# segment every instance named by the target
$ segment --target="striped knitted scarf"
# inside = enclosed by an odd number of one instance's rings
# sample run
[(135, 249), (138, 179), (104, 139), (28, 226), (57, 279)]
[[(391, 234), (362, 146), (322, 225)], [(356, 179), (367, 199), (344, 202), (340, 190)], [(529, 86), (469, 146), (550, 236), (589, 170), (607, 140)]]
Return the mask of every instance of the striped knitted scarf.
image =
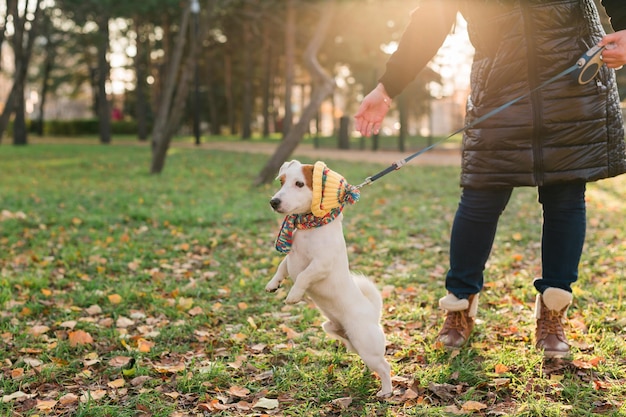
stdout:
[(343, 209), (343, 205), (333, 209), (326, 215), (322, 217), (315, 217), (312, 213), (302, 214), (295, 214), (287, 215), (284, 220), (275, 243), (276, 250), (286, 254), (290, 252), (293, 242), (294, 235), (297, 229), (310, 229), (323, 226), (335, 220), (341, 213)]

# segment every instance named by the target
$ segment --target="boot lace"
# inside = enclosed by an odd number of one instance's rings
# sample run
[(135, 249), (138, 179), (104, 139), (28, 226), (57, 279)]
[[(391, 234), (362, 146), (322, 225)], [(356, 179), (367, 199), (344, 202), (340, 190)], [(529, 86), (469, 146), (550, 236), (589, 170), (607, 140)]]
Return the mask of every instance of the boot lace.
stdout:
[(565, 335), (561, 320), (563, 313), (562, 311), (557, 311), (549, 310), (546, 308), (543, 312), (542, 316), (539, 320), (541, 325), (539, 331), (540, 329), (540, 339), (544, 339), (550, 335), (554, 335), (561, 340), (566, 340)]
[(455, 330), (462, 334), (466, 332), (468, 327), (467, 316), (466, 311), (448, 311), (443, 325), (444, 331)]

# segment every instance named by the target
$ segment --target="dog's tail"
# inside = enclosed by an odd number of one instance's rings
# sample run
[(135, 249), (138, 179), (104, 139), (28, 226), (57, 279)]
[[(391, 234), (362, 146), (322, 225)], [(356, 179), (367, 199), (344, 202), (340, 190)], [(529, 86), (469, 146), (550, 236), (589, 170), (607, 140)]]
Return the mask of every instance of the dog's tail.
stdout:
[(353, 278), (357, 284), (361, 291), (365, 296), (375, 307), (376, 311), (380, 313), (382, 309), (383, 305), (382, 298), (381, 294), (372, 280), (365, 276), (360, 274), (352, 273)]

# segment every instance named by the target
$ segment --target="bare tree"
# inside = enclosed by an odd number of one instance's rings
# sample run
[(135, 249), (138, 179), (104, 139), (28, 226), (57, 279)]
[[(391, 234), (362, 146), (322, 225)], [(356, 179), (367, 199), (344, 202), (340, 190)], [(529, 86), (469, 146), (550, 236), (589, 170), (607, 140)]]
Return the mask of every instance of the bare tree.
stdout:
[(297, 124), (290, 130), (265, 166), (261, 171), (255, 181), (255, 186), (271, 182), (282, 163), (291, 155), (304, 136), (311, 121), (316, 115), (321, 104), (332, 92), (335, 86), (334, 80), (317, 61), (317, 54), (325, 38), (335, 10), (335, 0), (322, 1), (321, 8), (322, 13), (315, 32), (307, 47), (303, 58), (306, 66), (311, 75), (313, 84), (313, 90), (310, 101), (304, 110)]
[(287, 0), (286, 6), (285, 37), (285, 83), (284, 106), (284, 113), (282, 131), (284, 137), (288, 135), (293, 123), (292, 98), (292, 90), (294, 83), (296, 36), (296, 14), (294, 0)]
[(176, 42), (175, 50), (170, 62), (167, 72), (167, 77), (160, 103), (152, 134), (152, 160), (150, 172), (154, 174), (161, 173), (164, 167), (167, 153), (173, 135), (182, 118), (185, 108), (185, 104), (194, 72), (194, 62), (200, 46), (208, 31), (208, 25), (202, 25), (197, 35), (191, 43), (183, 63), (183, 52), (185, 48), (189, 26), (191, 1), (182, 16), (179, 33)]
[[(28, 1), (22, 4), (24, 13), (20, 13), (17, 0), (8, 0), (6, 3), (8, 14), (12, 15), (14, 31), (12, 44), (15, 58), (15, 70), (13, 78), (13, 83), (0, 118), (0, 141), (8, 125), (11, 115), (15, 113), (14, 132), (14, 144), (19, 145), (23, 145), (27, 144), (27, 136), (24, 111), (24, 86), (34, 43), (41, 19), (41, 14), (42, 10), (41, 5), (44, 0), (37, 0), (35, 4), (35, 10), (33, 14), (33, 19), (29, 21), (27, 11), (29, 7)], [(26, 30), (29, 25), (31, 30)]]

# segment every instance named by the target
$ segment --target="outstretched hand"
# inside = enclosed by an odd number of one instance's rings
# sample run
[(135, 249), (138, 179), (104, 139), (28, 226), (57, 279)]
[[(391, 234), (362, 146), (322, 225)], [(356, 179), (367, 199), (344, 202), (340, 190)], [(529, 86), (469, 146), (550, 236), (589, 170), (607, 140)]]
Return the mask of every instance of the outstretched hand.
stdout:
[(382, 84), (378, 84), (378, 86), (367, 95), (363, 100), (355, 116), (355, 129), (368, 138), (372, 134), (378, 134), (383, 120), (389, 109), (391, 104), (391, 100), (385, 91)]
[(623, 30), (604, 36), (598, 46), (606, 46), (601, 56), (604, 63), (610, 68), (618, 69), (625, 65), (626, 65), (626, 30)]

